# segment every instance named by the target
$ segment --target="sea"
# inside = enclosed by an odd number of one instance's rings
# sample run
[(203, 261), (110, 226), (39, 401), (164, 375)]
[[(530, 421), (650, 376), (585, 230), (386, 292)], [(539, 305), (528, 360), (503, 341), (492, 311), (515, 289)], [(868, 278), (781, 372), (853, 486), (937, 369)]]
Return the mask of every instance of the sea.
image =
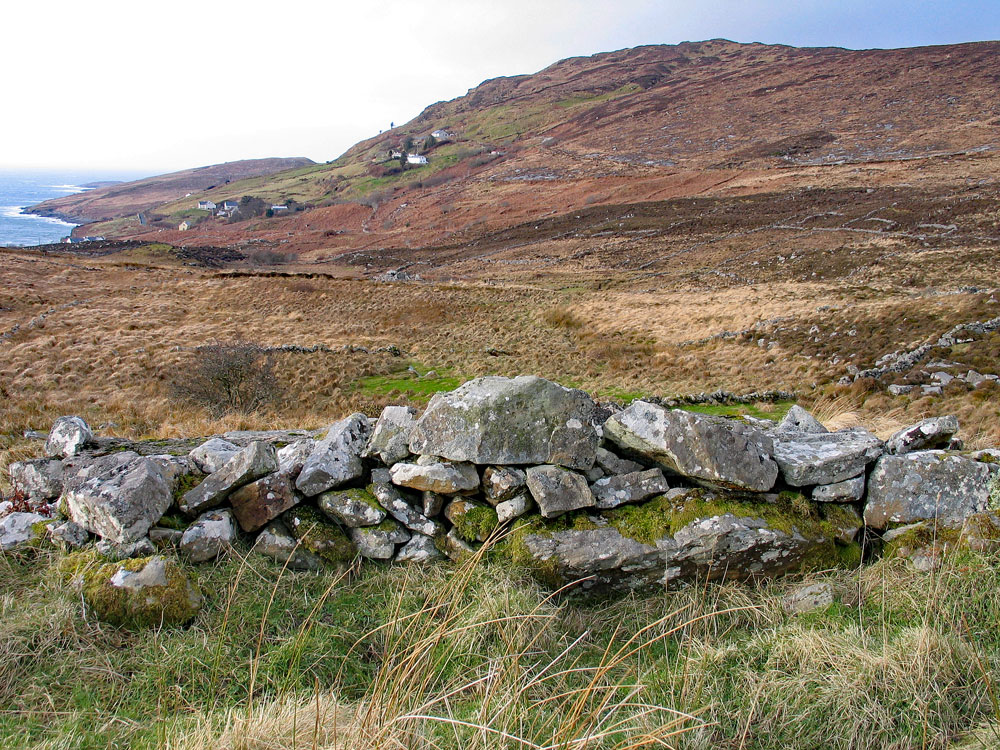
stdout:
[(138, 179), (147, 175), (135, 173), (92, 171), (10, 171), (0, 170), (0, 246), (29, 246), (59, 242), (64, 237), (68, 236), (75, 225), (55, 219), (26, 214), (21, 210), (45, 200), (84, 191), (86, 184), (109, 181), (128, 181)]

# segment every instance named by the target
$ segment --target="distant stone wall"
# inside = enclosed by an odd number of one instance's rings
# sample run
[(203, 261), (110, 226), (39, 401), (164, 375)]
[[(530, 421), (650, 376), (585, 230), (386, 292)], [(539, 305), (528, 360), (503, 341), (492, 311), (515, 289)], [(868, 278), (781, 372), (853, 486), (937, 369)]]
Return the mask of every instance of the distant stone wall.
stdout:
[[(356, 413), (321, 431), (234, 432), (206, 440), (129, 441), (96, 438), (80, 417), (62, 417), (51, 429), (42, 458), (10, 465), (19, 507), (6, 503), (0, 533), (4, 550), (48, 540), (68, 548), (92, 547), (107, 562), (75, 577), (90, 605), (112, 622), (186, 621), (196, 613), (200, 597), (177, 563), (209, 562), (243, 540), (256, 552), (298, 571), (348, 567), (362, 561), (414, 563), (467, 559), (489, 542), (489, 553), (527, 570), (552, 588), (570, 584), (605, 592), (679, 585), (695, 580), (767, 577), (799, 570), (858, 565), (878, 545), (929, 567), (957, 543), (982, 548), (1000, 537), (1000, 521), (990, 513), (1000, 451), (961, 452), (954, 416), (925, 420), (883, 441), (861, 428), (831, 432), (796, 405), (781, 422), (705, 416), (638, 400), (626, 409), (600, 407), (585, 393), (535, 377), (482, 377), (433, 398), (422, 415), (410, 407), (387, 406), (377, 420)], [(107, 608), (127, 606), (128, 597), (110, 595), (126, 589), (135, 601), (155, 601), (149, 592), (170, 592), (172, 605), (134, 616)]]

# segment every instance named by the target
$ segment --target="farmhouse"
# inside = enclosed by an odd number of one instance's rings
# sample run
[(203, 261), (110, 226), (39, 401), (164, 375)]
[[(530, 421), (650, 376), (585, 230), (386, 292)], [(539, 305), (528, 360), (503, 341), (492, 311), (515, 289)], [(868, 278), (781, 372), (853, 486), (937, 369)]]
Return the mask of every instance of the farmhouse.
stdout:
[(200, 210), (213, 211), (218, 207), (213, 201), (209, 200), (203, 200), (198, 202), (197, 208)]
[(424, 165), (428, 164), (428, 160), (425, 156), (417, 154), (407, 154), (407, 163), (413, 165)]
[(450, 141), (453, 137), (453, 135), (447, 131), (443, 129), (432, 131), (431, 136), (439, 142)]

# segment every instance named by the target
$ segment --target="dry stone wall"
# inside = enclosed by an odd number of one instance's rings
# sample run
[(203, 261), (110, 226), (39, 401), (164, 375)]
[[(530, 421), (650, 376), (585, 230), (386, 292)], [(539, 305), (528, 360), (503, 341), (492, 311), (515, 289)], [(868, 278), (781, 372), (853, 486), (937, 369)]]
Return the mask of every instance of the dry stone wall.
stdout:
[[(993, 516), (1000, 453), (952, 451), (957, 419), (940, 418), (909, 427), (884, 442), (861, 428), (831, 432), (798, 406), (782, 422), (705, 416), (638, 400), (626, 408), (596, 404), (588, 394), (536, 377), (482, 377), (433, 398), (422, 414), (408, 407), (388, 406), (376, 420), (358, 412), (320, 431), (237, 432), (206, 439), (133, 443), (95, 437), (80, 417), (60, 418), (46, 444), (47, 456), (10, 465), (11, 484), (27, 499), (28, 508), (0, 510), (0, 542), (5, 550), (29, 544), (41, 534), (66, 549), (94, 545), (102, 557), (126, 561), (105, 564), (77, 579), (86, 600), (100, 615), (102, 605), (162, 599), (161, 622), (190, 620), (200, 599), (187, 580), (180, 596), (178, 559), (193, 563), (209, 562), (239, 543), (296, 571), (344, 568), (363, 562), (409, 564), (465, 559), (489, 543), (488, 553), (524, 569), (554, 588), (569, 584), (604, 592), (682, 585), (695, 580), (768, 577), (802, 569), (861, 564), (864, 540), (911, 556), (926, 566), (957, 543), (983, 549), (1000, 536), (1000, 520)], [(148, 603), (137, 620), (115, 609), (102, 614), (115, 623), (148, 623)], [(109, 596), (123, 585), (130, 596)]]

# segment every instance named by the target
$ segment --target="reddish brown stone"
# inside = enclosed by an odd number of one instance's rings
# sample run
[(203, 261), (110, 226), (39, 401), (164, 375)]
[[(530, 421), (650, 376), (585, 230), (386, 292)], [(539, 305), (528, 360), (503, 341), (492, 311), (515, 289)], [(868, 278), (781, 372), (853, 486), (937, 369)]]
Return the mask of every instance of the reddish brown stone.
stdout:
[(295, 492), (290, 478), (286, 474), (276, 473), (267, 476), (243, 487), (234, 493), (229, 498), (235, 516), (241, 528), (248, 532), (258, 530), (271, 520), (298, 503), (300, 498)]

